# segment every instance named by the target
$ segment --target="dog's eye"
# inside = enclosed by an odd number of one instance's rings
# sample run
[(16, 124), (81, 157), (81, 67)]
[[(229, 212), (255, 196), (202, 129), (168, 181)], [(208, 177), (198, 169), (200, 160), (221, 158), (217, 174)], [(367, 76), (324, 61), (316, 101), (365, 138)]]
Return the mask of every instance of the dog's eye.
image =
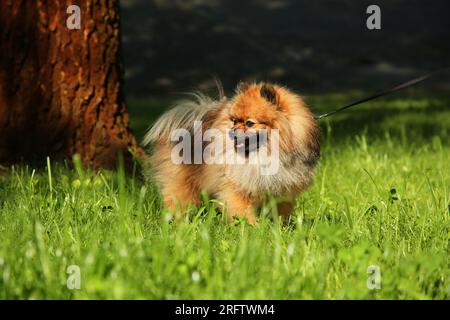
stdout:
[(247, 120), (245, 123), (246, 127), (251, 127), (256, 124), (252, 121), (251, 120)]
[(229, 119), (232, 121), (235, 126), (238, 122), (238, 120), (234, 118)]

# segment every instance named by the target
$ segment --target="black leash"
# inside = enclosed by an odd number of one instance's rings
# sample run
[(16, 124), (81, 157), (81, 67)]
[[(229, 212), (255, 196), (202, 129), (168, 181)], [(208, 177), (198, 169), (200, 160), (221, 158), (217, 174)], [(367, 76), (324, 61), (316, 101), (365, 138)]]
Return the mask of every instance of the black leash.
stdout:
[(333, 115), (349, 108), (363, 103), (401, 90), (410, 87), (423, 81), (439, 73), (449, 70), (450, 68), (444, 68), (446, 69), (441, 69), (427, 74), (417, 78), (413, 79), (401, 84), (384, 91), (378, 93), (373, 95), (354, 102), (330, 112), (314, 116), (314, 119), (319, 120), (326, 117)]

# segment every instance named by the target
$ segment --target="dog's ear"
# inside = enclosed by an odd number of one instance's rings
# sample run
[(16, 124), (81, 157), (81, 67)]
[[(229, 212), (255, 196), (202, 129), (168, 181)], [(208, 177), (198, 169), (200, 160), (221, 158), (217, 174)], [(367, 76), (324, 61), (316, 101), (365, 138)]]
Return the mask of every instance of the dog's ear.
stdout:
[(240, 81), (237, 86), (237, 87), (236, 91), (241, 93), (246, 91), (250, 86), (250, 84), (246, 82), (242, 81)]
[(268, 101), (275, 105), (278, 105), (278, 95), (274, 86), (271, 84), (264, 83), (261, 87), (260, 89), (260, 93), (263, 98)]

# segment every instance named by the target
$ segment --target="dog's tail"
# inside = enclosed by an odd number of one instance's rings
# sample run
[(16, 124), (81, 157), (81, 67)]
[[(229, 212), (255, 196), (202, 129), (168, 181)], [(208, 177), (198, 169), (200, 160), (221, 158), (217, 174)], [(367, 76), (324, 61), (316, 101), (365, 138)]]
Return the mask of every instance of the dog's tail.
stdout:
[(207, 113), (216, 109), (223, 105), (225, 98), (221, 98), (220, 100), (215, 100), (201, 93), (192, 93), (194, 99), (181, 101), (160, 117), (148, 131), (145, 136), (143, 142), (144, 146), (155, 143), (166, 143), (170, 142), (172, 132), (177, 129), (183, 129), (188, 130), (192, 135), (194, 130), (194, 122), (203, 120)]

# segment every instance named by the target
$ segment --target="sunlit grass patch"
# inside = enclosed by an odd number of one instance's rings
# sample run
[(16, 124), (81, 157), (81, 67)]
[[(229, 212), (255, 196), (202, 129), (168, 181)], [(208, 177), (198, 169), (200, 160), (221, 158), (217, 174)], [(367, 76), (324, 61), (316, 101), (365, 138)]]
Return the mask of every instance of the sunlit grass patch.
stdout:
[[(322, 160), (313, 187), (297, 200), (297, 205), (290, 225), (284, 225), (264, 215), (259, 226), (253, 227), (245, 223), (227, 224), (212, 201), (206, 201), (200, 208), (191, 208), (185, 223), (173, 223), (170, 215), (162, 206), (158, 188), (151, 182), (143, 182), (137, 169), (134, 174), (125, 174), (122, 170), (94, 173), (81, 167), (77, 161), (72, 167), (50, 161), (41, 168), (15, 167), (0, 177), (0, 298), (99, 298), (200, 299), (205, 298), (228, 299), (253, 299), (350, 298), (371, 299), (378, 298), (449, 299), (449, 255), (450, 179), (449, 111), (442, 110), (449, 100), (427, 106), (421, 102), (412, 109), (403, 110), (403, 103), (387, 100), (332, 118), (322, 124), (323, 138)], [(133, 108), (147, 108), (132, 114), (132, 122), (151, 123), (152, 110), (143, 103)], [(69, 266), (78, 266), (80, 271), (80, 289), (71, 289), (68, 282), (73, 274), (67, 270)], [(370, 287), (370, 269), (373, 265), (380, 270), (380, 289)], [(437, 132), (425, 127), (424, 123), (440, 128)], [(316, 99), (321, 110), (328, 109)], [(386, 114), (383, 105), (394, 112)], [(434, 110), (433, 105), (439, 105), (442, 109)]]

